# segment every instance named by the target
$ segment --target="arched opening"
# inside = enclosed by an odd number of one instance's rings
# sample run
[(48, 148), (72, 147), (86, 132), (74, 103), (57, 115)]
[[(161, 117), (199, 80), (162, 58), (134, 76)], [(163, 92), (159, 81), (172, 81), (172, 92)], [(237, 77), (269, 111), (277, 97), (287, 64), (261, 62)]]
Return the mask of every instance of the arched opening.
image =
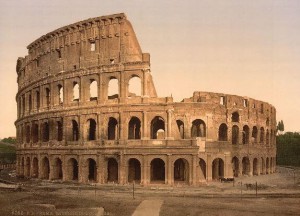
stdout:
[(118, 139), (118, 122), (115, 118), (111, 117), (109, 118), (108, 127), (108, 140), (114, 140)]
[(234, 177), (238, 177), (239, 175), (239, 160), (236, 156), (232, 158), (232, 163), (233, 173)]
[(206, 162), (202, 159), (200, 158), (199, 164), (200, 170), (200, 180), (206, 180)]
[(174, 164), (174, 181), (181, 181), (188, 182), (189, 180), (189, 165), (187, 160), (185, 159), (177, 159)]
[(54, 160), (53, 173), (53, 179), (63, 179), (63, 176), (62, 163), (61, 159), (57, 158)]
[(79, 101), (80, 96), (79, 89), (79, 84), (77, 82), (73, 82), (73, 101)]
[(141, 94), (141, 79), (137, 76), (133, 76), (129, 81), (129, 88), (128, 97), (133, 97), (142, 95)]
[(257, 143), (257, 140), (258, 130), (256, 126), (254, 126), (252, 130), (252, 136), (254, 143)]
[(30, 141), (30, 127), (28, 124), (26, 127), (26, 132), (25, 130), (26, 134), (25, 133), (26, 136), (26, 143), (29, 143)]
[(30, 93), (28, 97), (29, 107), (29, 112), (31, 112), (32, 108), (32, 98)]
[(257, 158), (254, 158), (253, 163), (253, 175), (258, 175), (259, 173), (258, 165), (258, 161)]
[(242, 139), (243, 143), (244, 144), (249, 144), (249, 132), (250, 130), (248, 126), (246, 124), (243, 128), (243, 141)]
[(89, 85), (90, 93), (90, 101), (92, 101), (97, 100), (98, 96), (98, 90), (97, 81), (93, 80), (90, 80), (90, 87)]
[(42, 141), (44, 142), (48, 142), (49, 140), (49, 132), (50, 134), (49, 128), (49, 124), (48, 122), (44, 122), (42, 126)]
[(26, 158), (25, 169), (25, 177), (30, 177), (30, 168), (31, 164), (30, 159), (29, 157)]
[(79, 128), (78, 123), (74, 120), (72, 120), (72, 141), (78, 141), (79, 139)]
[(129, 160), (128, 165), (128, 182), (130, 183), (134, 181), (134, 182), (139, 183), (141, 180), (141, 165), (139, 161), (140, 160), (138, 160), (134, 158), (133, 158)]
[(136, 117), (132, 117), (130, 121), (129, 120), (128, 129), (128, 139), (141, 139), (141, 121)]
[(37, 143), (39, 140), (39, 127), (38, 123), (34, 123), (32, 127), (32, 139), (33, 143)]
[(69, 178), (67, 179), (72, 180), (78, 180), (78, 163), (76, 159), (72, 158), (70, 160), (69, 158), (68, 165), (68, 176)]
[(42, 172), (42, 179), (49, 179), (50, 169), (49, 159), (46, 157), (44, 157), (42, 161), (42, 170), (41, 168)]
[(262, 126), (260, 129), (260, 143), (264, 143), (264, 129)]
[(38, 164), (38, 160), (35, 156), (35, 158), (33, 158), (33, 160), (32, 164), (33, 162), (32, 167), (32, 177), (34, 178), (38, 178), (39, 176), (39, 172), (38, 174), (39, 169)]
[(50, 95), (51, 97), (50, 93), (51, 95), (50, 90), (49, 88), (44, 89), (46, 90), (46, 104), (48, 108), (50, 105)]
[(58, 85), (58, 94), (59, 104), (63, 103), (63, 98), (64, 100), (63, 95), (63, 86), (62, 85)]
[(20, 172), (20, 176), (23, 177), (25, 176), (25, 172), (24, 174), (25, 168), (24, 157), (22, 157), (21, 162)]
[(92, 159), (88, 159), (88, 180), (91, 181), (97, 181), (97, 168), (96, 161)]
[(269, 174), (270, 172), (270, 168), (269, 159), (267, 156), (266, 161), (266, 174)]
[(151, 177), (150, 178), (151, 182), (159, 182), (163, 181), (164, 184), (165, 182), (165, 164), (163, 160), (159, 158), (156, 158), (151, 161), (150, 170), (151, 173), (150, 174)]
[(260, 169), (261, 174), (265, 174), (265, 162), (263, 156), (261, 159), (261, 171)]
[(243, 157), (242, 162), (242, 175), (250, 175), (250, 161), (248, 157)]
[(87, 125), (88, 123), (88, 133), (87, 140), (91, 141), (92, 140), (96, 140), (96, 121), (93, 119), (89, 119)]
[(234, 112), (233, 114), (232, 112), (231, 121), (234, 122), (239, 122), (239, 113), (238, 112)]
[(232, 143), (233, 145), (237, 145), (239, 142), (239, 129), (237, 125), (234, 125), (232, 128)]
[(165, 123), (163, 118), (159, 116), (156, 116), (151, 122), (151, 139), (164, 139), (165, 137), (165, 133), (164, 135), (165, 129)]
[(266, 145), (269, 145), (270, 144), (269, 139), (270, 133), (269, 135), (269, 130), (267, 128), (266, 133)]
[(61, 121), (57, 121), (57, 141), (62, 141), (63, 139), (63, 125)]
[(219, 128), (218, 134), (219, 140), (220, 141), (227, 141), (228, 139), (228, 134), (227, 136), (228, 132), (228, 128), (226, 124), (224, 123), (222, 123)]
[(199, 119), (197, 119), (192, 122), (191, 135), (191, 137), (195, 138), (196, 137), (205, 137), (206, 135), (206, 126), (203, 120)]
[(221, 158), (217, 158), (213, 160), (212, 165), (212, 179), (215, 180), (219, 180), (219, 179), (224, 177), (224, 162)]
[(114, 99), (119, 97), (119, 88), (118, 79), (114, 78), (116, 77), (111, 77), (111, 78), (108, 84), (108, 99)]
[(107, 182), (112, 182), (117, 183), (118, 181), (118, 164), (116, 160), (117, 159), (111, 158), (108, 159), (107, 168)]
[(180, 120), (176, 120), (177, 125), (181, 140), (182, 138), (183, 140), (185, 136), (184, 135), (184, 123)]
[(40, 92), (38, 91), (36, 91), (36, 109), (38, 110), (40, 107)]

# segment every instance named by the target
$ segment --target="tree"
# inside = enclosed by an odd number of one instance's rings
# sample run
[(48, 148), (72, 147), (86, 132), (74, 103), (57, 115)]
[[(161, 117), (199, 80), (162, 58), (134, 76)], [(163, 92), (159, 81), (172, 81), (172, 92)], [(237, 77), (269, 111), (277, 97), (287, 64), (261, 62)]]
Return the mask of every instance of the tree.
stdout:
[(284, 130), (284, 125), (283, 120), (280, 120), (277, 125), (277, 131), (280, 135)]

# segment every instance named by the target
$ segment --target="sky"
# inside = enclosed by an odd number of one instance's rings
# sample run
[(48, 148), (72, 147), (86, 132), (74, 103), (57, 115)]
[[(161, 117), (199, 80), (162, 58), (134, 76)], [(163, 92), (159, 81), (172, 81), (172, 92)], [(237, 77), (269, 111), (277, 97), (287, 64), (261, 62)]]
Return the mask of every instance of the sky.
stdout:
[(44, 34), (66, 25), (89, 18), (124, 12), (132, 24), (143, 52), (151, 54), (151, 71), (158, 95), (162, 97), (173, 95), (175, 102), (192, 96), (194, 91), (207, 91), (246, 96), (268, 102), (277, 108), (277, 120), (283, 120), (285, 127), (285, 131), (300, 131), (300, 0), (294, 0), (202, 0), (170, 1), (154, 0), (148, 1), (144, 0), (92, 0), (88, 1), (76, 0), (69, 1), (65, 0), (0, 0), (0, 138), (15, 136), (14, 122), (17, 115), (15, 96), (17, 92), (17, 86), (16, 61), (18, 57), (24, 57), (27, 53), (26, 46)]

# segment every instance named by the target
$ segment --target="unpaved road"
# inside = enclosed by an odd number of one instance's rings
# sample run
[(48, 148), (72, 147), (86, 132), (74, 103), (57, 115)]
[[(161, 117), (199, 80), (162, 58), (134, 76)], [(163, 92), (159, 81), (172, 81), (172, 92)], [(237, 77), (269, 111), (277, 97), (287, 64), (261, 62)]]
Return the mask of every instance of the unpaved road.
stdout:
[[(274, 174), (254, 177), (250, 178), (242, 177), (237, 179), (235, 183), (222, 183), (216, 182), (201, 186), (193, 187), (189, 187), (185, 185), (176, 185), (173, 187), (161, 185), (151, 185), (147, 187), (137, 186), (135, 192), (133, 200), (133, 193), (131, 184), (126, 186), (106, 185), (81, 185), (74, 183), (65, 183), (33, 180), (31, 181), (26, 180), (19, 182), (23, 184), (20, 191), (9, 189), (0, 189), (0, 215), (6, 216), (13, 215), (79, 215), (97, 215), (95, 208), (104, 208), (104, 215), (113, 215), (128, 216), (132, 215), (145, 200), (155, 202), (160, 201), (162, 205), (159, 208), (159, 215), (163, 216), (168, 215), (174, 216), (195, 215), (265, 215), (300, 215), (300, 174), (299, 170), (294, 171), (287, 168), (278, 168), (278, 172)], [(256, 181), (259, 186), (257, 196), (254, 188), (246, 190), (245, 184), (251, 184), (255, 185)], [(3, 174), (1, 177), (9, 178)], [(17, 180), (13, 178), (9, 180)]]

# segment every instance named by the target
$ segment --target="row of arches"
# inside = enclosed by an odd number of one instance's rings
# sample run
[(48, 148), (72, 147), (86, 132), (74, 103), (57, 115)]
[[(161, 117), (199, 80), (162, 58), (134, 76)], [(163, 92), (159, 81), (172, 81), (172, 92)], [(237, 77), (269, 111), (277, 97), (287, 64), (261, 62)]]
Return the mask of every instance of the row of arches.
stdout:
[[(84, 123), (83, 132), (78, 120), (74, 119), (70, 122), (64, 123), (63, 119), (58, 119), (49, 121), (45, 120), (41, 122), (35, 121), (31, 122), (31, 124), (27, 124), (21, 128), (21, 132), (20, 137), (22, 138), (22, 142), (30, 143), (31, 142), (36, 143), (40, 141), (47, 142), (51, 139), (53, 140), (62, 141), (64, 138), (69, 141), (77, 141), (81, 138), (88, 141), (97, 140), (100, 135), (98, 135), (99, 131), (98, 129), (99, 125), (94, 118), (90, 118)], [(164, 119), (160, 116), (155, 116), (150, 123), (150, 139), (165, 139), (166, 123)], [(127, 129), (128, 133), (127, 135), (127, 139), (141, 139), (142, 135), (142, 123), (140, 119), (136, 116), (132, 116), (128, 122)], [(115, 140), (119, 139), (120, 135), (120, 124), (117, 118), (109, 117), (106, 124), (106, 130), (104, 136), (100, 136), (109, 140)], [(203, 120), (197, 119), (192, 122), (191, 133), (191, 137), (201, 137), (206, 136), (206, 126)], [(184, 124), (181, 120), (177, 120), (177, 124), (179, 132), (184, 136)], [(70, 128), (69, 135), (68, 132), (64, 130), (68, 124)]]
[[(258, 131), (258, 126), (253, 126), (252, 130), (251, 131), (248, 125), (244, 125), (241, 132), (242, 138), (241, 140), (242, 144), (257, 143), (265, 143), (268, 145), (272, 144), (275, 142), (276, 136), (275, 132), (272, 128), (269, 132), (269, 129), (265, 130), (264, 127), (260, 127)], [(239, 144), (240, 140), (240, 130), (238, 126), (237, 125), (233, 125), (231, 129), (231, 141), (233, 145)], [(228, 141), (228, 126), (224, 123), (223, 123), (219, 126), (218, 135), (218, 140), (221, 141)]]
[[(38, 110), (42, 107), (49, 107), (51, 103), (55, 105), (63, 104), (66, 99), (68, 99), (68, 102), (76, 101), (80, 101), (83, 93), (86, 95), (85, 100), (93, 101), (98, 100), (101, 87), (99, 82), (94, 78), (88, 79), (88, 86), (83, 89), (88, 92), (82, 92), (81, 88), (81, 84), (80, 80), (74, 80), (71, 85), (69, 85), (64, 88), (64, 83), (60, 83), (53, 87), (47, 86), (41, 89), (37, 89), (30, 91), (23, 95), (19, 96), (18, 103), (18, 111), (19, 117), (24, 116), (26, 111), (30, 113), (34, 110)], [(128, 92), (127, 97), (142, 96), (142, 86), (141, 78), (137, 75), (132, 75), (128, 81)], [(107, 86), (107, 90), (102, 90), (106, 92), (106, 99), (112, 99), (120, 97), (120, 86), (119, 81), (117, 77), (111, 76), (108, 80)], [(71, 96), (70, 94), (64, 92), (71, 92)]]
[[(120, 166), (119, 162), (115, 157), (106, 158), (105, 167), (101, 169), (94, 158), (90, 158), (86, 159), (83, 164), (79, 164), (78, 160), (72, 157), (68, 159), (64, 164), (58, 156), (51, 161), (51, 167), (48, 157), (43, 157), (39, 163), (38, 157), (29, 158), (31, 157), (23, 157), (21, 161), (21, 175), (28, 177), (46, 179), (72, 181), (79, 181), (100, 182), (99, 175), (105, 176), (104, 183), (114, 182), (115, 183), (119, 183), (120, 179), (119, 175), (125, 174), (119, 172)], [(237, 177), (241, 175), (251, 175), (270, 174), (275, 172), (276, 161), (274, 157), (260, 158), (255, 158), (251, 161), (247, 155), (240, 160), (236, 155), (231, 161), (232, 165), (233, 176)], [(216, 158), (212, 160), (211, 166), (208, 167), (206, 161), (200, 157), (197, 167), (198, 170), (197, 181), (206, 181), (208, 176), (208, 170), (210, 170), (212, 180), (218, 180), (225, 176), (225, 169), (224, 160), (221, 158)], [(165, 161), (161, 158), (153, 158), (149, 164), (149, 174), (145, 174), (149, 177), (149, 182), (163, 184), (167, 182), (168, 175)], [(174, 183), (190, 183), (190, 177), (192, 179), (190, 162), (184, 158), (177, 158), (173, 163), (172, 167), (173, 167), (172, 177)], [(129, 158), (127, 162), (126, 181), (140, 183), (142, 179), (143, 171), (144, 167), (139, 159), (135, 158)]]

